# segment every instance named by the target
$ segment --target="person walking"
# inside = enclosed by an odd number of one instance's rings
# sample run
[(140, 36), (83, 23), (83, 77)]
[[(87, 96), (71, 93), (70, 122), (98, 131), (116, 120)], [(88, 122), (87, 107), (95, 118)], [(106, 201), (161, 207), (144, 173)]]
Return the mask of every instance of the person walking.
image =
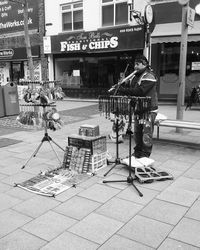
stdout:
[[(140, 122), (142, 121), (137, 119), (137, 115), (134, 115), (134, 134), (135, 144), (133, 156), (137, 158), (145, 157), (149, 157), (151, 155), (153, 146), (153, 137), (154, 123), (158, 110), (157, 86), (157, 79), (151, 68), (147, 59), (144, 55), (137, 55), (135, 59), (134, 68), (134, 74), (132, 74), (132, 78), (124, 84), (115, 87), (118, 88), (116, 95), (130, 96), (141, 97), (151, 97), (150, 114), (148, 118), (145, 122)], [(116, 88), (114, 91), (116, 92)]]

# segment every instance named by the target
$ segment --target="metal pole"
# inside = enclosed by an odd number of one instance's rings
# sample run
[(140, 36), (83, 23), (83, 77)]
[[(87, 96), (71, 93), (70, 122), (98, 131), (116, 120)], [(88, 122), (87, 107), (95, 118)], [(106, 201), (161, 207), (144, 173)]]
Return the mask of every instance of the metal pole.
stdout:
[[(189, 3), (186, 3), (188, 4), (182, 6), (182, 19), (181, 38), (180, 54), (179, 69), (179, 84), (178, 89), (177, 108), (177, 112), (176, 119), (181, 120), (183, 120), (184, 103), (185, 99), (185, 80), (186, 70), (187, 50), (187, 40), (188, 32), (187, 17), (187, 13), (189, 5)], [(181, 132), (182, 129), (178, 128), (176, 128), (176, 132)]]

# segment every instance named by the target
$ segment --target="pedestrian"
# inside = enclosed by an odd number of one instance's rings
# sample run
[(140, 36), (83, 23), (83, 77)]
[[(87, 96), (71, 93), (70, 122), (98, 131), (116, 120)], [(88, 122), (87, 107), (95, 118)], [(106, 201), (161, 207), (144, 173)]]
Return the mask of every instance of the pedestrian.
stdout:
[(129, 81), (124, 84), (119, 85), (121, 86), (116, 86), (115, 91), (118, 87), (117, 95), (124, 96), (147, 97), (151, 97), (150, 113), (149, 118), (145, 122), (141, 123), (141, 120), (137, 120), (137, 115), (134, 115), (134, 134), (135, 144), (134, 151), (133, 155), (137, 158), (145, 157), (149, 157), (152, 153), (153, 141), (153, 137), (154, 123), (158, 110), (157, 86), (157, 81), (156, 77), (153, 72), (146, 57), (142, 55), (137, 55), (135, 59), (134, 68), (134, 73), (132, 77)]

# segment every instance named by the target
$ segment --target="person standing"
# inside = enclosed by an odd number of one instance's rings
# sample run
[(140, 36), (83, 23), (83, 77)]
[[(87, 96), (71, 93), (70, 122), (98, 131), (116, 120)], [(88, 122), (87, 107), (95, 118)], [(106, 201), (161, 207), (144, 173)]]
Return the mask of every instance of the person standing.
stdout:
[(133, 155), (137, 158), (145, 157), (149, 157), (152, 153), (153, 141), (153, 137), (154, 123), (158, 110), (157, 86), (157, 80), (154, 74), (151, 69), (148, 61), (146, 57), (142, 55), (137, 55), (135, 59), (134, 68), (134, 72), (133, 76), (129, 81), (122, 85), (118, 86), (117, 95), (131, 96), (142, 97), (151, 97), (150, 113), (149, 117), (145, 122), (141, 123), (141, 121), (137, 119), (137, 115), (134, 115), (134, 132), (135, 144), (134, 151)]

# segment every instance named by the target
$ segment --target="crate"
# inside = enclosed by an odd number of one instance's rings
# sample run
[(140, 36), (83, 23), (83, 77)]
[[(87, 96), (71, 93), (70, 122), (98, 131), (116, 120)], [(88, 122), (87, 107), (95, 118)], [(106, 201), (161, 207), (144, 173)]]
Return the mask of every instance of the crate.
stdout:
[(86, 136), (95, 137), (100, 135), (99, 127), (98, 125), (94, 125), (84, 124), (86, 125), (81, 125), (79, 129), (79, 135)]
[(89, 170), (91, 173), (95, 173), (97, 171), (101, 168), (107, 166), (107, 152), (103, 152), (99, 154), (95, 154), (91, 156), (91, 158), (89, 166)]
[(100, 153), (105, 152), (107, 151), (106, 136), (102, 136), (92, 137), (78, 135), (74, 135), (70, 137), (68, 137), (68, 146), (73, 146), (79, 148), (83, 148), (90, 149), (92, 155)]

